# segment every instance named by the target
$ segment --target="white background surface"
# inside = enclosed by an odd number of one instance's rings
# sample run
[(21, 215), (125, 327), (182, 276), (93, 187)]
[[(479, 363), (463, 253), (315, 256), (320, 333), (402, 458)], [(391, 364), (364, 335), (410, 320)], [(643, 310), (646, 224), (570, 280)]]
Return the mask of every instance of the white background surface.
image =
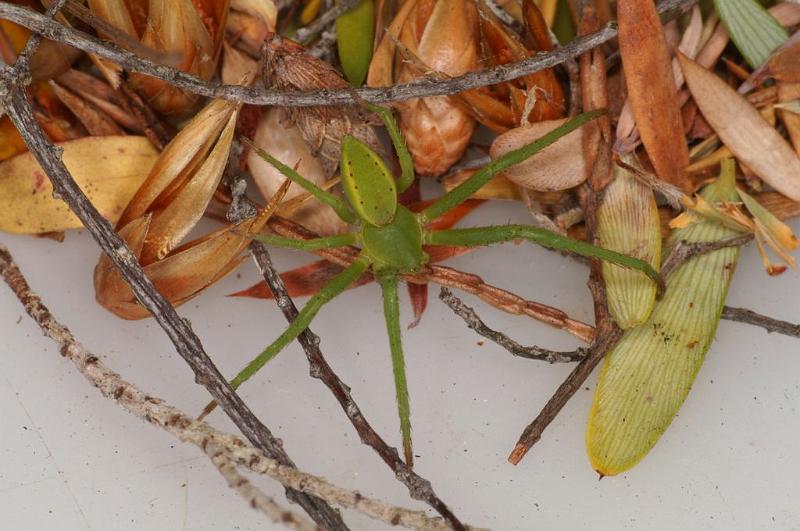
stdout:
[[(438, 288), (431, 287), (429, 308), (419, 327), (404, 334), (410, 384), (417, 469), (461, 518), (470, 523), (502, 530), (543, 529), (800, 529), (798, 435), (800, 431), (800, 342), (744, 325), (722, 321), (717, 339), (681, 413), (651, 454), (628, 474), (599, 481), (585, 456), (584, 429), (595, 377), (575, 397), (517, 468), (505, 461), (519, 434), (572, 368), (517, 359), (475, 335), (437, 299)], [(40, 333), (5, 287), (0, 288), (0, 530), (158, 530), (274, 529), (232, 492), (200, 452), (133, 418), (94, 390)], [(153, 321), (123, 322), (96, 305), (90, 277), (99, 252), (86, 233), (69, 233), (64, 244), (0, 234), (47, 305), (105, 363), (145, 389), (190, 412), (198, 412), (209, 398)], [(295, 343), (241, 390), (249, 404), (282, 440), (299, 467), (372, 496), (420, 509), (371, 449), (361, 445), (353, 429), (323, 384), (308, 377), (307, 361)], [(322, 349), (372, 423), (391, 444), (400, 446), (389, 355), (377, 286), (370, 285), (346, 292), (322, 311), (311, 328), (322, 336)], [(223, 297), (256, 281), (256, 269), (250, 263), (181, 309), (225, 374), (232, 375), (284, 329), (286, 322), (272, 303)], [(532, 246), (512, 244), (472, 253), (448, 263), (527, 297), (556, 306), (581, 320), (593, 319), (584, 266)], [(788, 320), (800, 321), (800, 275), (793, 270), (771, 279), (762, 270), (753, 248), (743, 252), (728, 302)], [(505, 315), (465, 295), (488, 323), (519, 340), (561, 350), (579, 346), (575, 338), (526, 318)], [(525, 222), (525, 214), (504, 204), (486, 205), (469, 218), (469, 223)], [(282, 270), (310, 260), (303, 252), (274, 253)], [(346, 511), (346, 519), (355, 530), (383, 528), (372, 521)], [(282, 489), (265, 479), (258, 483), (282, 501)], [(210, 419), (218, 428), (234, 429), (218, 411)], [(404, 323), (412, 319), (404, 291), (401, 298)]]

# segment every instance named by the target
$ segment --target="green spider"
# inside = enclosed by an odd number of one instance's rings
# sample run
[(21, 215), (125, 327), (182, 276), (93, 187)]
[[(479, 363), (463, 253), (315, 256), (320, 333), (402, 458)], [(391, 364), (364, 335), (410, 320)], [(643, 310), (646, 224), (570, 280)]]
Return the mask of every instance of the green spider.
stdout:
[(397, 196), (411, 185), (415, 176), (411, 157), (390, 110), (365, 103), (368, 110), (379, 115), (386, 127), (399, 157), (402, 173), (397, 182), (379, 155), (353, 136), (345, 136), (341, 143), (340, 171), (346, 202), (323, 190), (245, 139), (260, 155), (289, 179), (332, 208), (341, 219), (355, 228), (354, 232), (308, 240), (298, 240), (272, 235), (258, 235), (257, 239), (278, 247), (310, 251), (358, 244), (362, 248), (356, 260), (310, 298), (297, 317), (279, 337), (241, 371), (231, 382), (233, 389), (238, 388), (307, 328), (322, 306), (338, 295), (370, 269), (382, 290), (384, 311), (390, 345), (405, 460), (409, 467), (413, 466), (409, 399), (401, 337), (397, 284), (399, 275), (414, 273), (425, 267), (429, 261), (422, 245), (443, 245), (472, 247), (523, 239), (551, 248), (565, 250), (639, 270), (658, 281), (658, 273), (646, 262), (531, 226), (512, 225), (444, 230), (427, 230), (426, 225), (466, 200), (499, 172), (526, 159), (576, 129), (603, 113), (591, 112), (577, 116), (541, 138), (493, 161), (416, 215), (398, 202)]

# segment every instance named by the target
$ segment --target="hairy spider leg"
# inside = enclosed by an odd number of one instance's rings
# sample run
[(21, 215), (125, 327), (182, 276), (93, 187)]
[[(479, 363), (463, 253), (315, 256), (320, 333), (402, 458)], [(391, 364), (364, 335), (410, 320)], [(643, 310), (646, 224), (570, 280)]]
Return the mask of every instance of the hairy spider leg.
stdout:
[(400, 420), (401, 433), (406, 464), (409, 468), (413, 468), (413, 459), (410, 414), (410, 403), (401, 336), (400, 315), (398, 297), (398, 280), (396, 275), (387, 275), (377, 279), (382, 289), (384, 312), (390, 346), (398, 412)]
[(662, 280), (658, 272), (647, 262), (578, 240), (572, 239), (541, 228), (524, 225), (504, 225), (434, 231), (423, 231), (423, 238), (426, 244), (472, 247), (482, 246), (516, 240), (526, 240), (549, 248), (568, 251), (591, 258), (596, 258), (622, 266), (641, 271), (660, 285)]
[(555, 142), (559, 139), (605, 113), (604, 109), (585, 113), (578, 115), (536, 140), (522, 147), (507, 153), (491, 162), (458, 186), (451, 190), (418, 214), (421, 224), (424, 225), (437, 218), (465, 201), (481, 188), (494, 176), (507, 168), (523, 161)]
[[(351, 284), (357, 280), (366, 272), (370, 265), (370, 261), (364, 255), (360, 255), (354, 262), (333, 278), (314, 295), (308, 301), (296, 317), (282, 334), (243, 369), (230, 382), (231, 387), (235, 390), (252, 376), (296, 338), (305, 330), (322, 307), (328, 302), (344, 291)], [(206, 417), (216, 406), (216, 402), (212, 400), (203, 411), (200, 418)]]

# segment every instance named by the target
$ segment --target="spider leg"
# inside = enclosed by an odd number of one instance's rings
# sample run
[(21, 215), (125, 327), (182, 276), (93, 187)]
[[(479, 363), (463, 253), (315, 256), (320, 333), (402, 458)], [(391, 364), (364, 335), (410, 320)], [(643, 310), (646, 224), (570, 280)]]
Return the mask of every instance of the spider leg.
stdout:
[(641, 271), (656, 282), (659, 287), (663, 286), (663, 280), (657, 271), (647, 262), (581, 241), (572, 239), (537, 227), (522, 225), (505, 225), (435, 231), (426, 231), (423, 236), (425, 244), (438, 245), (448, 245), (472, 247), (523, 239), (549, 248), (568, 251), (584, 256), (599, 259), (625, 267)]
[(254, 236), (254, 239), (273, 246), (285, 248), (312, 251), (323, 249), (339, 247), (355, 244), (357, 240), (356, 233), (344, 233), (344, 234), (315, 238), (306, 240), (283, 237), (271, 234), (259, 234)]
[(398, 411), (400, 422), (404, 453), (406, 464), (409, 468), (413, 468), (413, 459), (410, 417), (410, 405), (401, 335), (397, 282), (397, 277), (394, 275), (378, 278), (382, 290), (384, 305), (384, 312), (390, 345)]
[(390, 109), (365, 102), (363, 104), (366, 109), (378, 115), (383, 122), (391, 139), (399, 160), (402, 172), (401, 176), (397, 181), (398, 192), (402, 193), (413, 183), (415, 176), (414, 168), (411, 156), (406, 144), (402, 138), (398, 125)]
[(511, 151), (489, 163), (461, 184), (442, 196), (418, 215), (421, 223), (425, 224), (437, 218), (466, 200), (481, 188), (495, 175), (510, 167), (527, 159), (569, 133), (603, 114), (603, 110), (589, 112), (576, 116), (562, 125), (538, 139), (518, 149)]
[(289, 179), (300, 186), (321, 202), (331, 207), (342, 220), (351, 224), (357, 221), (355, 214), (351, 212), (344, 202), (335, 195), (324, 190), (312, 182), (302, 176), (292, 168), (284, 164), (268, 153), (254, 145), (252, 141), (246, 137), (242, 137), (242, 141), (248, 145), (263, 159), (269, 163)]
[[(349, 285), (357, 280), (368, 268), (370, 264), (369, 260), (361, 255), (349, 266), (333, 278), (314, 295), (309, 300), (296, 317), (282, 334), (260, 354), (243, 369), (230, 382), (231, 388), (236, 389), (253, 375), (307, 328), (322, 306), (344, 291)], [(200, 418), (206, 417), (216, 406), (216, 402), (212, 401), (203, 411)]]

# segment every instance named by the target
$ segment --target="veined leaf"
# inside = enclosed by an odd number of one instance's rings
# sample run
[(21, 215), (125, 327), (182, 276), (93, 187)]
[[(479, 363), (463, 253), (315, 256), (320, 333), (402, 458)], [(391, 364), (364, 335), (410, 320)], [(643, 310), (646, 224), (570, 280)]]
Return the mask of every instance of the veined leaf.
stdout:
[(360, 0), (359, 4), (353, 9), (337, 18), (335, 25), (339, 58), (346, 77), (352, 85), (359, 86), (363, 83), (371, 62), (374, 38), (375, 10), (374, 0)]
[(723, 142), (740, 161), (745, 164), (758, 176), (778, 191), (796, 201), (800, 201), (800, 159), (789, 144), (761, 115), (757, 109), (716, 75), (679, 53), (682, 68), (688, 86), (702, 114)]
[[(146, 178), (158, 157), (158, 152), (145, 137), (131, 136), (108, 136), (104, 137), (86, 137), (61, 144), (64, 162), (72, 175), (93, 204), (106, 219), (115, 223), (133, 195)], [(28, 234), (36, 234), (78, 228), (83, 225), (63, 201), (53, 198), (53, 189), (50, 181), (32, 154), (27, 152), (0, 163), (0, 231)]]
[[(613, 168), (614, 179), (606, 188), (602, 203), (598, 210), (598, 233), (599, 243), (602, 247), (645, 260), (657, 269), (661, 262), (661, 238), (660, 219), (653, 191), (635, 179), (631, 172), (616, 163)], [(606, 288), (609, 311), (618, 325), (625, 330), (639, 325), (647, 319), (655, 304), (657, 285), (643, 273), (603, 261), (602, 272)], [(625, 161), (629, 164), (638, 164), (634, 156), (628, 155)]]
[(762, 7), (756, 0), (714, 0), (715, 7), (732, 40), (747, 62), (752, 68), (756, 68), (769, 58), (773, 51), (788, 38), (788, 33), (769, 12)]
[[(615, 475), (632, 467), (648, 453), (669, 425), (687, 396), (697, 373), (714, 338), (729, 285), (739, 253), (738, 247), (729, 247), (695, 257), (678, 267), (667, 279), (665, 296), (657, 302), (649, 319), (641, 326), (628, 330), (604, 361), (588, 422), (587, 447), (593, 467), (602, 475)], [(684, 228), (674, 231), (669, 242), (670, 247), (682, 240), (690, 242), (718, 241), (741, 234), (712, 220), (699, 219)], [(715, 182), (705, 188), (702, 195), (709, 202), (736, 201), (735, 174), (731, 167)]]

